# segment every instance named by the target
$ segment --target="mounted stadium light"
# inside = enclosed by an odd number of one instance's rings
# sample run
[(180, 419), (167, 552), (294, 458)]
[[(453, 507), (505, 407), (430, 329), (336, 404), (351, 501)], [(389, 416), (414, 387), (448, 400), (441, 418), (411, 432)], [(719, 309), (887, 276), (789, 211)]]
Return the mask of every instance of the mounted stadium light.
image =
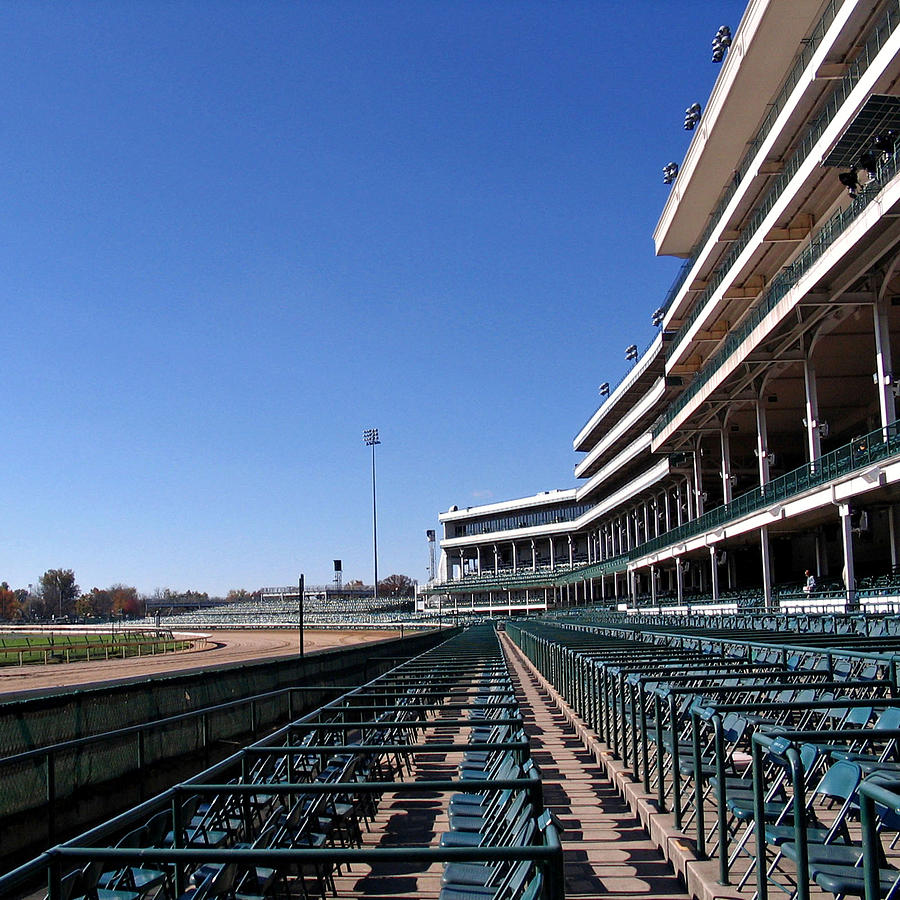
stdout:
[(690, 131), (694, 129), (701, 117), (701, 107), (699, 103), (694, 103), (685, 110), (684, 129)]
[(626, 347), (625, 352), (625, 357), (627, 361), (636, 361), (638, 357), (638, 350), (637, 345), (633, 344)]
[(879, 161), (875, 153), (871, 151), (867, 151), (860, 156), (859, 161), (859, 167), (866, 172), (870, 180), (876, 177), (878, 165)]
[(729, 26), (723, 25), (718, 30), (712, 42), (712, 61), (715, 63), (721, 63), (724, 57), (726, 51), (732, 44), (732, 35)]
[(600, 385), (598, 389), (601, 396), (608, 397), (610, 393), (610, 387), (609, 382), (605, 382)]
[(841, 184), (847, 188), (848, 193), (851, 198), (855, 199), (858, 195), (861, 186), (858, 177), (857, 169), (853, 167), (850, 171), (839, 173), (838, 177)]
[(872, 147), (874, 151), (886, 155), (893, 153), (895, 142), (893, 132), (888, 131), (876, 137), (873, 142)]
[(664, 308), (661, 307), (656, 309), (653, 313), (651, 317), (651, 323), (653, 327), (657, 327), (661, 325), (664, 318), (665, 312)]
[(669, 184), (673, 183), (678, 173), (679, 168), (678, 164), (672, 161), (663, 167), (663, 184)]

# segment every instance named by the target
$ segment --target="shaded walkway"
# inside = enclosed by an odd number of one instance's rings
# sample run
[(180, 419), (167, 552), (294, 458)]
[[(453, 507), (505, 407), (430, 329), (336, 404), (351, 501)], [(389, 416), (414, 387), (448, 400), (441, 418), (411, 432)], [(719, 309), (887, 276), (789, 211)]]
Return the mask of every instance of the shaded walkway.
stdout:
[(657, 900), (687, 900), (688, 896), (671, 867), (651, 840), (594, 757), (584, 746), (551, 693), (506, 635), (500, 636), (510, 667), (532, 747), (532, 756), (542, 772), (545, 805), (557, 815), (564, 830), (562, 836), (566, 870), (566, 897), (582, 900), (606, 900), (650, 895)]

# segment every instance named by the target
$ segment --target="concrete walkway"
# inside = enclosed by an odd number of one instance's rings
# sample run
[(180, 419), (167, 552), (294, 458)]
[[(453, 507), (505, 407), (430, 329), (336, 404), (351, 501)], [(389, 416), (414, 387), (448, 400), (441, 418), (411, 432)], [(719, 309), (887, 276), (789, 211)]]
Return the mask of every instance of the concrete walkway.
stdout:
[(584, 746), (550, 690), (508, 638), (502, 634), (502, 643), (512, 672), (532, 748), (532, 755), (542, 774), (545, 805), (555, 813), (564, 828), (562, 839), (565, 857), (566, 897), (581, 900), (611, 900), (647, 896), (660, 900), (688, 900), (688, 896), (671, 867), (618, 793), (602, 767)]

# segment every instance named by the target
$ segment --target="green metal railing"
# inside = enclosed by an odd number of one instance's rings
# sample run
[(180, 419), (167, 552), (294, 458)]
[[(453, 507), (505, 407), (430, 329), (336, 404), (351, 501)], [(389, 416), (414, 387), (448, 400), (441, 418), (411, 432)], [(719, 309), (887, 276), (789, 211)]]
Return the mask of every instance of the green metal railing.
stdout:
[(885, 428), (872, 431), (824, 455), (814, 462), (806, 464), (737, 497), (730, 503), (719, 506), (696, 518), (643, 543), (627, 552), (599, 563), (566, 573), (557, 578), (556, 584), (561, 585), (623, 570), (628, 563), (661, 549), (691, 538), (754, 512), (762, 510), (775, 503), (788, 500), (806, 491), (826, 484), (834, 479), (862, 469), (900, 453), (900, 423), (895, 422)]

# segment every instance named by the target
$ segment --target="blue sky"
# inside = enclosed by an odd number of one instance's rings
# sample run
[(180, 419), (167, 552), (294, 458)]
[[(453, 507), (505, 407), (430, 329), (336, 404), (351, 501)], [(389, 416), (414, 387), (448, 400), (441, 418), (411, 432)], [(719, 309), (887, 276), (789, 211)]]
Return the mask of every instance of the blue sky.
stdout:
[(649, 320), (675, 275), (677, 260), (654, 258), (651, 233), (667, 196), (661, 166), (682, 159), (690, 137), (682, 126), (684, 107), (707, 98), (719, 68), (710, 62), (710, 42), (720, 24), (738, 25), (743, 2), (428, 2), (174, 2), (13, 2), (0, 4), (0, 27), (7, 38), (0, 64), (4, 326), (0, 404), (7, 437), (1, 472), (0, 579), (24, 587), (48, 568), (73, 568), (83, 590), (122, 581), (148, 592), (160, 586), (223, 593), (232, 588), (331, 580), (332, 559), (342, 558), (345, 578), (372, 579), (371, 460), (361, 432), (378, 426), (379, 576), (400, 572), (424, 582), (429, 559), (425, 534), (443, 510), (574, 486), (572, 438), (597, 405), (597, 384), (622, 377), (626, 344), (647, 345), (653, 335)]

